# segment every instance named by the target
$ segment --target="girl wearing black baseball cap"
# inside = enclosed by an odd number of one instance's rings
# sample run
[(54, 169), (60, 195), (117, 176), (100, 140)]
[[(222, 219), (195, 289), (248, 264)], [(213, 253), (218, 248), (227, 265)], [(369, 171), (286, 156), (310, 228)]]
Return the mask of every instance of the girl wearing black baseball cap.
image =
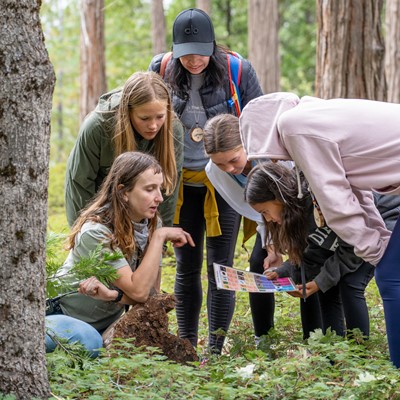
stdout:
[[(202, 301), (201, 273), (203, 262), (203, 245), (205, 236), (207, 264), (208, 286), (207, 301), (209, 328), (209, 344), (211, 352), (220, 353), (225, 339), (223, 334), (216, 335), (214, 331), (227, 332), (233, 315), (235, 304), (234, 291), (217, 290), (213, 269), (214, 262), (232, 267), (236, 242), (240, 224), (240, 215), (229, 206), (212, 185), (205, 174), (205, 167), (209, 159), (204, 150), (203, 139), (203, 128), (207, 120), (219, 114), (229, 113), (238, 115), (232, 98), (228, 50), (216, 44), (213, 25), (208, 15), (200, 9), (192, 8), (181, 12), (174, 21), (172, 55), (166, 66), (162, 64), (165, 59), (164, 54), (156, 55), (151, 62), (149, 69), (160, 73), (172, 88), (174, 110), (185, 127), (183, 172), (180, 191), (174, 223), (190, 233), (196, 243), (196, 247), (185, 246), (175, 250), (177, 265), (175, 292), (178, 301), (176, 309), (180, 336), (189, 339), (193, 345), (197, 346), (199, 317)], [(238, 89), (242, 107), (262, 93), (255, 70), (247, 60), (241, 58)]]

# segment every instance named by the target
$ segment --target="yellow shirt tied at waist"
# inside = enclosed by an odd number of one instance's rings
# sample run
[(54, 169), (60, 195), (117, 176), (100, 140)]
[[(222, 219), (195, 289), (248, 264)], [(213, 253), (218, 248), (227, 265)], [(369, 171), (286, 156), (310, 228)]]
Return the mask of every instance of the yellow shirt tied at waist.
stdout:
[(204, 215), (206, 222), (206, 233), (208, 237), (218, 236), (222, 234), (218, 218), (219, 216), (218, 207), (215, 194), (215, 190), (208, 178), (204, 170), (202, 171), (194, 171), (183, 169), (181, 179), (174, 220), (174, 224), (179, 224), (180, 212), (183, 202), (183, 182), (198, 184), (204, 184), (207, 188), (204, 205)]

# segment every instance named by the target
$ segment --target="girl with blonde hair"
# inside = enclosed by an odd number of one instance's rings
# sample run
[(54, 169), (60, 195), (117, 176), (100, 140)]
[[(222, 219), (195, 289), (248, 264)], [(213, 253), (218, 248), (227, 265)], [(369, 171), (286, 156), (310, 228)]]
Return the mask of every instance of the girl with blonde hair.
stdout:
[(165, 180), (164, 193), (166, 200), (161, 207), (160, 211), (164, 225), (171, 226), (175, 209), (177, 194), (177, 183), (180, 179), (183, 157), (183, 127), (174, 114), (169, 89), (159, 75), (152, 72), (137, 72), (129, 77), (122, 89), (116, 89), (100, 97), (97, 107), (86, 117), (81, 126), (77, 140), (67, 162), (66, 185), (65, 197), (68, 223), (72, 226), (80, 212), (94, 195), (107, 175), (113, 161), (117, 156), (127, 151), (139, 151), (153, 155), (159, 161), (164, 173)]

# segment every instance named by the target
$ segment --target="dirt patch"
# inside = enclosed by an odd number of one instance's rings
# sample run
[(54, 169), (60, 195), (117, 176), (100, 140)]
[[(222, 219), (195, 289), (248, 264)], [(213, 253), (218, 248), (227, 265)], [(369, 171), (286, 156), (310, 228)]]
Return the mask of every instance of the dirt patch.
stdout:
[(182, 339), (177, 336), (170, 333), (168, 329), (168, 317), (167, 313), (175, 308), (175, 297), (170, 294), (158, 294), (149, 298), (147, 302), (142, 304), (138, 304), (133, 307), (103, 333), (103, 338), (104, 344), (107, 349), (111, 349), (117, 345), (113, 341), (114, 338), (135, 338), (134, 344), (139, 347), (146, 346), (157, 347), (161, 349), (165, 356), (176, 362), (184, 364), (189, 361), (198, 361), (198, 357), (196, 351), (188, 339)]

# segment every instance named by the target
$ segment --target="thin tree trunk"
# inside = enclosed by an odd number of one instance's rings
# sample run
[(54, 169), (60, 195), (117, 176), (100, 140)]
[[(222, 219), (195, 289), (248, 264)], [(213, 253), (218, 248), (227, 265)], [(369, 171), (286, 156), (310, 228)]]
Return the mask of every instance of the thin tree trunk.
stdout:
[(347, 98), (360, 98), (380, 100), (386, 100), (386, 86), (384, 74), (384, 44), (381, 32), (381, 15), (383, 0), (343, 0), (329, 1), (317, 0), (318, 31), (316, 78), (316, 96), (324, 98), (342, 97)]
[[(64, 147), (63, 144), (64, 134), (63, 111), (63, 104), (62, 97), (60, 97), (56, 107), (57, 109), (57, 133), (58, 131), (57, 139), (58, 143), (57, 150), (57, 162), (61, 161), (63, 157), (63, 151)], [(61, 93), (62, 93), (63, 81), (63, 73), (62, 68), (60, 71), (59, 69), (58, 80), (58, 85), (60, 92)]]
[(211, 0), (197, 0), (197, 8), (198, 8), (204, 11), (210, 16), (211, 16), (211, 9), (212, 3), (211, 5)]
[(166, 28), (165, 17), (164, 13), (163, 0), (152, 0), (152, 40), (153, 54), (158, 54), (166, 51)]
[(107, 89), (105, 67), (104, 21), (104, 0), (80, 0), (81, 14), (81, 58), (80, 62), (81, 68), (80, 119), (82, 121), (88, 113), (92, 111), (96, 105), (101, 94), (105, 93)]
[(263, 93), (278, 91), (280, 87), (279, 83), (280, 77), (279, 42), (278, 34), (279, 26), (279, 21), (278, 4), (277, 0), (271, 0), (267, 1), (261, 0), (249, 0), (248, 5), (248, 25), (249, 33), (248, 37), (249, 59), (252, 63), (257, 73)]
[(0, 67), (0, 80), (2, 87), (0, 94), (0, 243), (1, 253), (0, 276), (0, 393), (13, 393), (17, 399), (49, 398), (50, 390), (47, 375), (44, 343), (45, 287), (45, 256), (47, 217), (47, 199), (51, 101), (55, 80), (54, 71), (44, 45), (44, 39), (39, 17), (40, 1), (24, 0), (3, 0), (0, 5), (0, 45), (2, 56)]
[(385, 68), (388, 90), (388, 102), (400, 103), (400, 0), (386, 0), (386, 39)]
[[(63, 143), (64, 134), (63, 113), (63, 98), (64, 100), (63, 91), (63, 68), (61, 67), (56, 74), (58, 82), (57, 83), (58, 88), (61, 95), (58, 100), (57, 109), (57, 151), (56, 156), (57, 162), (61, 161), (63, 157), (63, 152), (64, 148)], [(63, 7), (61, 3), (62, 0), (57, 0), (58, 14), (58, 20), (60, 28), (60, 36), (59, 38), (60, 42), (64, 42), (64, 11)]]

